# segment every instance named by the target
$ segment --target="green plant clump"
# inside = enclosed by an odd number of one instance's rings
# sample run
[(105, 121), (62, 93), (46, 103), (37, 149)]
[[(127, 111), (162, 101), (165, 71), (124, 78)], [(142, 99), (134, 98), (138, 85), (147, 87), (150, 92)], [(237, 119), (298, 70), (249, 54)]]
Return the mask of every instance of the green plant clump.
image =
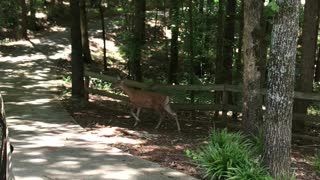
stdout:
[(260, 159), (258, 155), (258, 150), (250, 139), (246, 137), (240, 133), (230, 133), (225, 130), (219, 131), (213, 131), (209, 138), (208, 144), (204, 146), (195, 152), (188, 150), (186, 152), (187, 156), (191, 157), (199, 166), (204, 172), (204, 177), (207, 179), (222, 179), (245, 180), (267, 180), (272, 179), (265, 168), (261, 164)]
[(317, 172), (320, 173), (320, 152), (319, 150), (315, 157), (314, 164), (314, 166)]

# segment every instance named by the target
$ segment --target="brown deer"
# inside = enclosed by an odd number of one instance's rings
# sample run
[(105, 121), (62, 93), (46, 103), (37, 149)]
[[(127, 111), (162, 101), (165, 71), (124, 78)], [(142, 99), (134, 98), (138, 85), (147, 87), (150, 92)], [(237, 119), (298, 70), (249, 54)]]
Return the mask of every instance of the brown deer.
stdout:
[[(130, 112), (135, 119), (136, 120), (134, 126), (135, 127), (141, 120), (140, 121), (139, 116), (141, 109), (141, 108), (145, 108), (152, 109), (160, 114), (160, 118), (158, 123), (155, 129), (158, 129), (162, 122), (164, 115), (165, 117), (165, 112), (169, 114), (175, 119), (177, 126), (178, 131), (180, 132), (180, 125), (177, 116), (177, 114), (171, 109), (169, 101), (169, 97), (165, 95), (159, 93), (140, 90), (135, 90), (137, 89), (130, 88), (126, 85), (125, 85), (123, 80), (121, 80), (113, 84), (114, 88), (119, 88), (125, 92), (128, 95), (131, 107), (131, 108)], [(137, 109), (137, 110), (135, 114), (134, 110)]]

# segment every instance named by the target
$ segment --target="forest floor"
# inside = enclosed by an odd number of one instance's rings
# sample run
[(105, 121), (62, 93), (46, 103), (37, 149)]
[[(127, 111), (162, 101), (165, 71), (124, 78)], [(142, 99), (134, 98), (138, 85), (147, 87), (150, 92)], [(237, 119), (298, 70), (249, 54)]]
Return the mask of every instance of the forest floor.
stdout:
[[(65, 108), (81, 126), (92, 133), (108, 139), (113, 146), (121, 149), (135, 156), (158, 163), (164, 166), (172, 168), (198, 178), (202, 177), (200, 169), (185, 155), (185, 149), (196, 150), (202, 145), (206, 143), (206, 139), (213, 128), (211, 123), (212, 117), (212, 112), (195, 112), (193, 119), (190, 112), (178, 112), (180, 123), (182, 128), (182, 132), (178, 133), (176, 128), (175, 121), (171, 120), (164, 121), (161, 127), (157, 130), (154, 129), (157, 123), (158, 118), (152, 111), (144, 110), (141, 115), (142, 122), (135, 128), (133, 128), (134, 120), (129, 114), (129, 107), (120, 104), (117, 100), (97, 95), (90, 95), (89, 102), (85, 105), (80, 105), (68, 100), (68, 95), (62, 100)], [(315, 152), (318, 146), (311, 143), (307, 144), (302, 144), (298, 141), (293, 144), (292, 159), (292, 167), (296, 173), (297, 179), (305, 180), (316, 179), (320, 178), (312, 167), (312, 163)], [(99, 38), (102, 32), (91, 28), (91, 48), (93, 55), (101, 59), (102, 40)], [(107, 41), (107, 52), (110, 54), (118, 50), (116, 39), (116, 33), (109, 29)], [(58, 70), (63, 72), (66, 75), (70, 74), (70, 58), (60, 59), (56, 65)], [(109, 65), (114, 69), (108, 72), (113, 75), (118, 72), (119, 66), (124, 67), (124, 61), (120, 58), (118, 62)], [(65, 89), (61, 91), (62, 96), (70, 92), (70, 84), (66, 83)], [(48, 38), (57, 38), (59, 30), (55, 32), (55, 36), (51, 36), (46, 33), (42, 34)], [(149, 61), (150, 64), (159, 64), (156, 59)], [(162, 70), (152, 69), (152, 72), (167, 72)], [(61, 38), (67, 38), (65, 33), (61, 33)], [(97, 64), (102, 64), (102, 61)]]
[[(210, 115), (199, 111), (195, 115), (199, 121), (190, 121), (190, 116), (185, 112), (178, 112), (178, 114), (182, 130), (180, 134), (177, 131), (174, 120), (170, 120), (164, 121), (161, 127), (157, 130), (154, 129), (158, 119), (151, 111), (146, 110), (142, 112), (141, 116), (142, 122), (135, 128), (133, 128), (134, 120), (129, 114), (129, 109), (125, 106), (119, 105), (118, 101), (105, 97), (91, 94), (89, 103), (84, 106), (77, 105), (65, 99), (63, 104), (68, 111), (80, 125), (92, 133), (109, 139), (112, 146), (119, 148), (135, 156), (158, 163), (164, 166), (172, 168), (195, 177), (201, 178), (201, 171), (191, 160), (185, 153), (186, 149), (196, 150), (205, 143), (212, 126), (205, 122), (210, 122)], [(300, 145), (294, 144), (292, 152), (292, 168), (295, 172), (298, 180), (303, 180), (320, 179), (312, 166), (312, 162), (317, 146), (309, 145)]]

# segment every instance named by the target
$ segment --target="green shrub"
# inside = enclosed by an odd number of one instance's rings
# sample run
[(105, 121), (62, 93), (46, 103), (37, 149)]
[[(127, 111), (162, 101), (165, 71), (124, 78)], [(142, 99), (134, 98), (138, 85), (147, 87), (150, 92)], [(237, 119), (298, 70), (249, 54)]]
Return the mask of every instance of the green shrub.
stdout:
[(317, 172), (320, 173), (320, 152), (319, 150), (315, 157), (314, 164), (314, 166)]
[(260, 160), (256, 154), (258, 151), (251, 140), (240, 133), (229, 133), (225, 130), (220, 131), (213, 131), (209, 137), (208, 144), (202, 147), (198, 151), (194, 152), (187, 149), (186, 154), (194, 160), (204, 172), (204, 177), (208, 179), (246, 179), (248, 180), (271, 179), (266, 170), (266, 169), (261, 166)]

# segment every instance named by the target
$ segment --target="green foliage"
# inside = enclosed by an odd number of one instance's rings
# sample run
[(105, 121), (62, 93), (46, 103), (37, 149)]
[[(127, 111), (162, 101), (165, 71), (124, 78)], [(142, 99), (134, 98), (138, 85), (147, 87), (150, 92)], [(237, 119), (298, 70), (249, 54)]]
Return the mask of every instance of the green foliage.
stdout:
[(277, 3), (275, 2), (277, 1), (272, 1), (270, 2), (269, 0), (269, 2), (265, 8), (264, 14), (265, 12), (265, 17), (270, 17), (268, 18), (273, 17), (279, 12), (279, 7)]
[(314, 161), (314, 166), (317, 172), (320, 173), (320, 150), (316, 155)]
[(19, 8), (18, 3), (13, 2), (15, 1), (7, 0), (1, 0), (0, 3), (0, 36), (3, 31), (13, 31), (13, 30), (18, 24), (18, 16)]
[(246, 179), (251, 180), (268, 179), (272, 179), (268, 174), (267, 170), (261, 166), (260, 160), (256, 154), (257, 150), (253, 142), (240, 133), (229, 133), (225, 130), (220, 131), (214, 131), (212, 132), (208, 141), (208, 144), (204, 146), (199, 150), (195, 152), (186, 149), (186, 154), (190, 157), (204, 170), (204, 174), (205, 178), (212, 179)]
[(92, 78), (90, 80), (93, 86), (99, 89), (110, 89), (112, 84), (112, 83), (107, 82), (100, 79)]
[(65, 76), (61, 79), (66, 83), (71, 83), (71, 76), (69, 75)]

